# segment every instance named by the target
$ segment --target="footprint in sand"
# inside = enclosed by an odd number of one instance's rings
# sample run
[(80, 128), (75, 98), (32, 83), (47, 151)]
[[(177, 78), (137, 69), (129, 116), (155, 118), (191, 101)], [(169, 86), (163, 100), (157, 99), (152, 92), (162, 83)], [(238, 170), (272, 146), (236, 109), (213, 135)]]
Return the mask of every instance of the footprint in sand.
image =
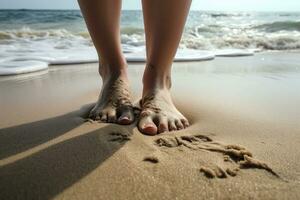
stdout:
[(144, 161), (156, 164), (157, 162), (158, 164), (159, 160), (156, 156), (147, 156), (142, 160)]
[(111, 142), (116, 142), (121, 143), (131, 140), (128, 134), (116, 132), (111, 132), (113, 133), (110, 133), (111, 138), (108, 140)]
[(201, 150), (223, 154), (223, 161), (231, 164), (229, 168), (224, 169), (216, 165), (212, 167), (210, 166), (201, 166), (199, 170), (208, 178), (226, 178), (230, 176), (232, 177), (236, 176), (241, 169), (252, 168), (263, 169), (275, 176), (279, 177), (267, 164), (254, 158), (251, 152), (249, 152), (246, 148), (236, 145), (227, 145), (213, 141), (210, 137), (203, 135), (184, 135), (186, 136), (163, 137), (155, 140), (155, 144), (160, 147), (175, 148), (183, 146), (191, 150)]

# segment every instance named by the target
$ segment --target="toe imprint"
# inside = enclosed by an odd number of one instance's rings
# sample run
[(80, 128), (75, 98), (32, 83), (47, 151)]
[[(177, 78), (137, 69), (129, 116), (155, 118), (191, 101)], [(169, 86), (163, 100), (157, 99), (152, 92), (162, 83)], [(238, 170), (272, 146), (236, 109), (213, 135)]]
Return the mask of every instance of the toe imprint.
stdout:
[(115, 132), (110, 133), (111, 137), (112, 135), (111, 139), (108, 140), (111, 142), (116, 142), (121, 143), (131, 140), (128, 134), (121, 133)]
[(158, 163), (159, 161), (159, 159), (157, 157), (153, 156), (148, 156), (146, 157), (142, 160), (148, 162), (153, 163)]

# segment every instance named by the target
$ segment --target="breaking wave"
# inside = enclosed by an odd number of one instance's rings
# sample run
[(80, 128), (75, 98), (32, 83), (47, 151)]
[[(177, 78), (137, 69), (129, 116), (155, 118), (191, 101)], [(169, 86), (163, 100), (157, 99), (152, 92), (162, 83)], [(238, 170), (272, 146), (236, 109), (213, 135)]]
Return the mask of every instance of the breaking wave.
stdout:
[[(230, 48), (241, 48), (245, 49), (252, 48), (258, 48), (264, 50), (285, 50), (300, 49), (300, 22), (294, 22), (285, 24), (281, 23), (273, 24), (265, 24), (251, 28), (229, 29), (223, 26), (214, 25), (200, 26), (191, 29), (187, 29), (184, 34), (179, 48), (186, 48), (206, 50)], [(89, 47), (93, 45), (89, 33), (85, 31), (79, 32), (73, 32), (63, 29), (36, 30), (26, 27), (16, 30), (4, 30), (0, 31), (0, 50), (5, 51), (5, 47), (10, 46), (26, 47), (31, 46), (36, 46), (36, 44), (43, 44), (42, 46), (52, 47), (55, 49), (65, 49), (85, 46)], [(126, 27), (121, 29), (121, 41), (123, 45), (127, 45), (135, 47), (145, 45), (144, 32), (142, 28)], [(265, 29), (268, 30), (263, 32), (256, 29)], [(288, 26), (291, 30), (286, 30)]]
[(265, 30), (263, 31), (270, 32), (287, 31), (300, 31), (300, 21), (279, 21), (281, 22), (276, 22), (264, 24), (256, 26), (255, 28)]

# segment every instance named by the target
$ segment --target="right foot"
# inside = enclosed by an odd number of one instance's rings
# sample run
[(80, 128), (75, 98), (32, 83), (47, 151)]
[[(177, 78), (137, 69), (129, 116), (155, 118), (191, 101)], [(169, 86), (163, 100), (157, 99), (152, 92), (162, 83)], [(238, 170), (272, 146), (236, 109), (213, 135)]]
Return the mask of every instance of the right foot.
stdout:
[(138, 125), (139, 130), (143, 133), (149, 135), (154, 135), (165, 132), (170, 131), (180, 130), (188, 127), (189, 123), (187, 119), (179, 112), (173, 103), (171, 97), (169, 89), (157, 89), (157, 88), (145, 95), (141, 101), (141, 106), (142, 110), (140, 114), (140, 117)]
[(188, 127), (189, 123), (187, 119), (180, 113), (173, 103), (170, 92), (171, 84), (171, 76), (169, 72), (159, 71), (163, 68), (154, 67), (153, 65), (147, 65), (145, 69), (143, 80), (144, 87), (143, 90), (143, 97), (141, 101), (141, 111), (138, 126), (139, 130), (143, 133), (149, 135), (155, 135), (163, 132), (170, 131), (180, 130)]
[(111, 75), (107, 78), (103, 78), (103, 84), (98, 101), (94, 107), (91, 111), (89, 117), (92, 119), (99, 121), (111, 123), (116, 123), (120, 124), (125, 125), (131, 124), (134, 120), (134, 116), (133, 107), (130, 98), (131, 98), (129, 90), (129, 86), (127, 77), (126, 73), (122, 73), (119, 75)]

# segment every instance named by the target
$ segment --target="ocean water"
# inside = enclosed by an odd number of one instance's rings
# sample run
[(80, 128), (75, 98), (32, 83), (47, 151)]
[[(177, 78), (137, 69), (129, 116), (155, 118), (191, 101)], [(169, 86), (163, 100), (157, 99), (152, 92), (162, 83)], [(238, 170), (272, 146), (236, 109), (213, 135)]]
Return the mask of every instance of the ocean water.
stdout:
[[(0, 72), (6, 66), (2, 63), (13, 61), (20, 61), (20, 67), (22, 67), (22, 60), (33, 60), (54, 63), (58, 59), (64, 63), (75, 61), (80, 61), (84, 62), (97, 60), (97, 56), (90, 37), (87, 30), (82, 16), (79, 10), (0, 10)], [(300, 12), (295, 13), (279, 12), (223, 12), (191, 11), (189, 15), (182, 39), (180, 45), (179, 49), (192, 49), (213, 51), (223, 49), (259, 49), (263, 51), (270, 50), (278, 50), (283, 51), (287, 50), (300, 49)], [(144, 49), (145, 42), (144, 38), (143, 19), (141, 11), (123, 11), (121, 21), (121, 39), (124, 52), (130, 52)]]

